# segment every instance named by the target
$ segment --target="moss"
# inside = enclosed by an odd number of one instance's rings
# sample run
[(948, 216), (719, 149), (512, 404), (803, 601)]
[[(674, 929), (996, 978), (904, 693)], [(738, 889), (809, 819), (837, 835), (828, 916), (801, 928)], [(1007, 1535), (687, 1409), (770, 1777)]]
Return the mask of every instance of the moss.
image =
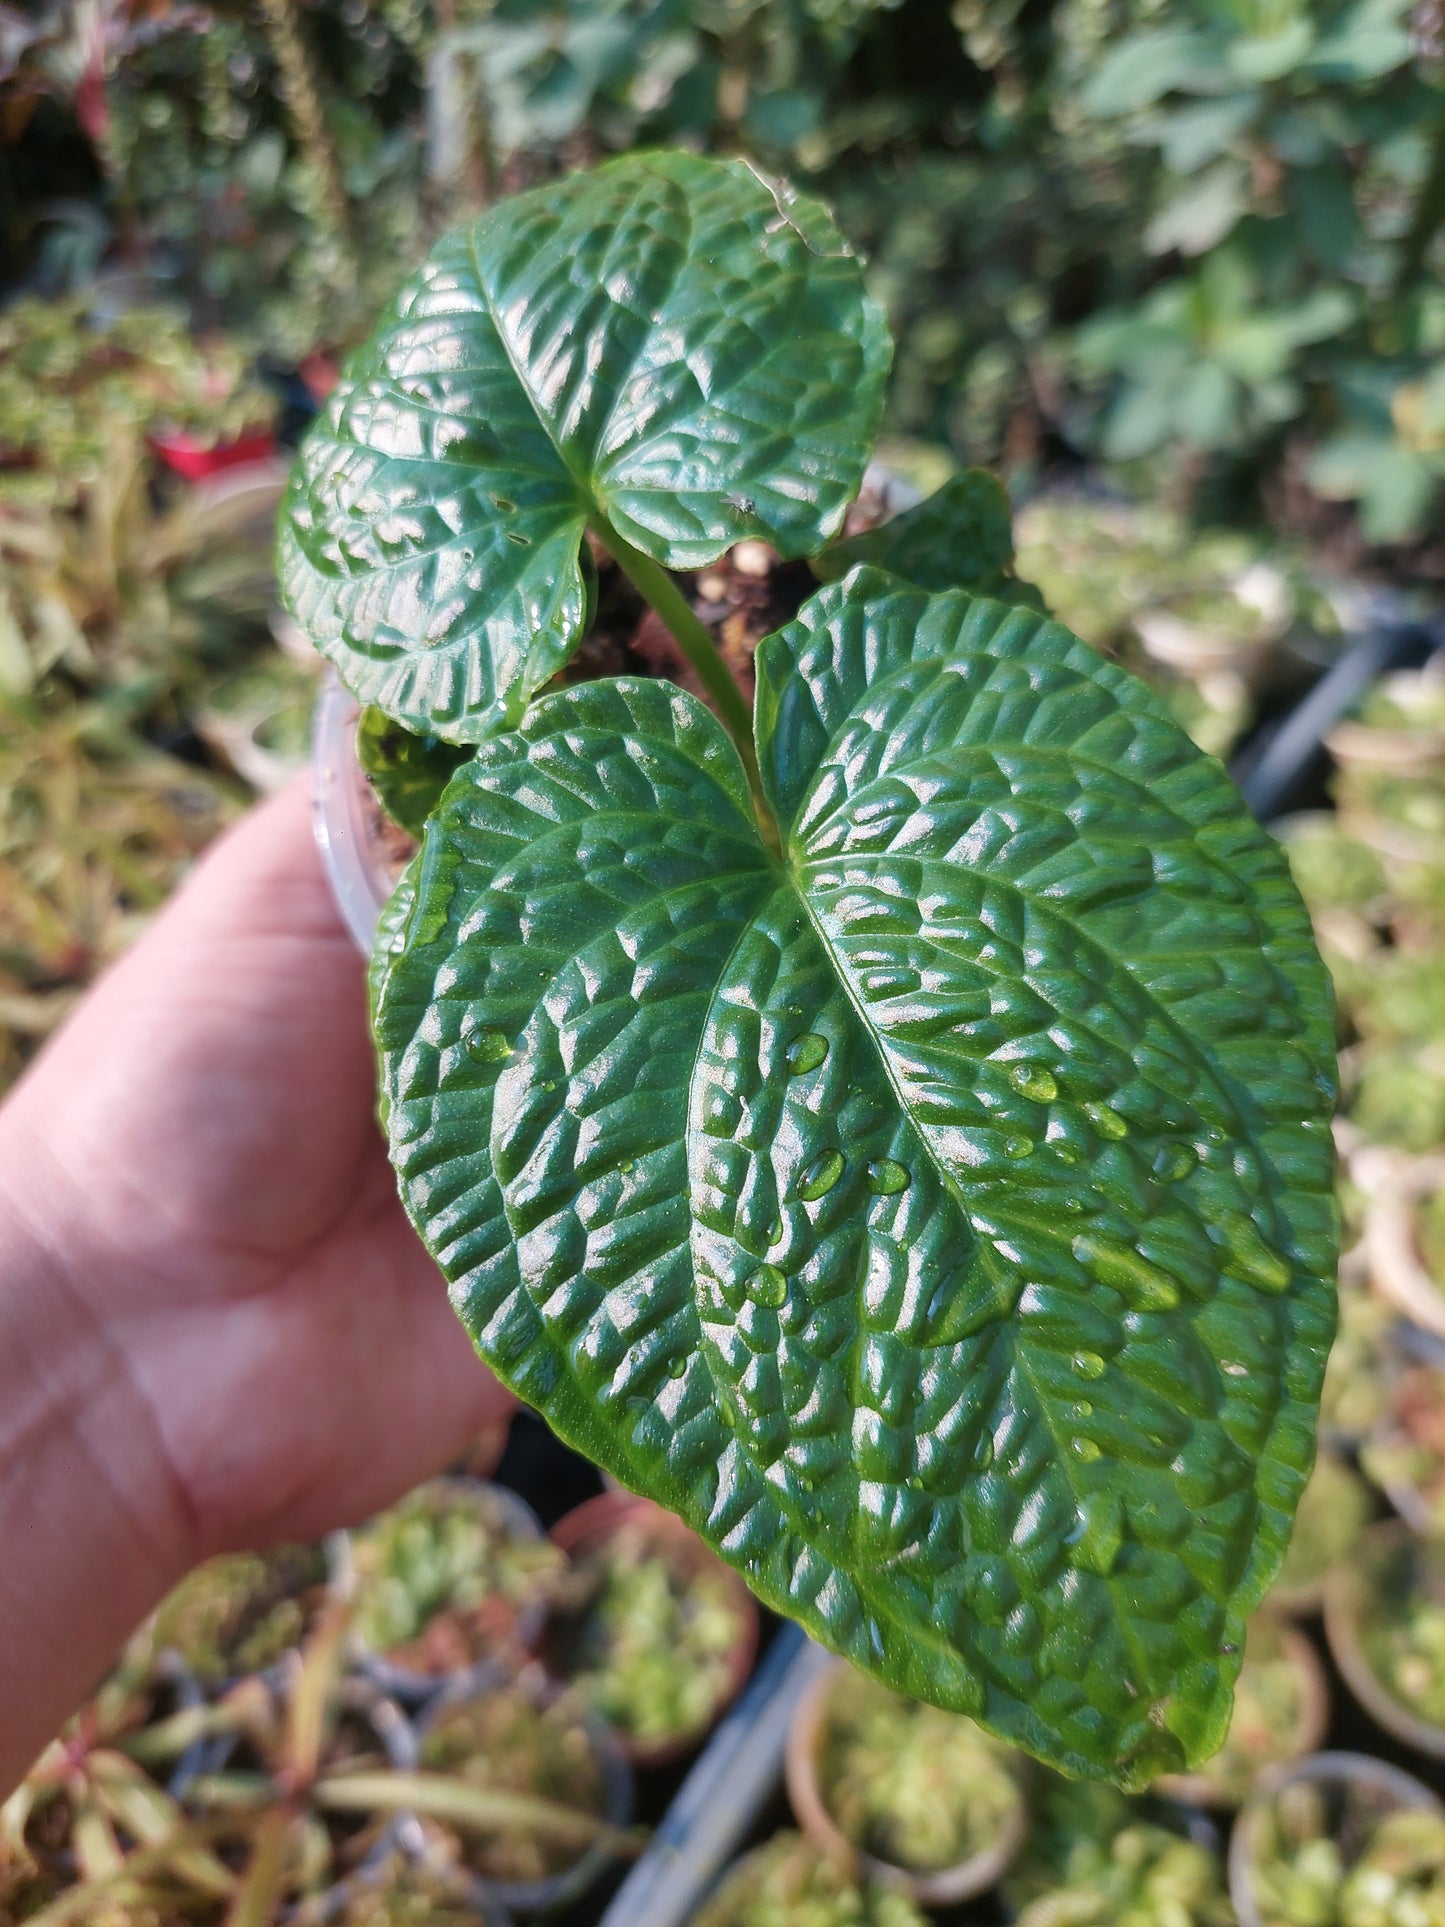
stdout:
[(874, 1857), (921, 1873), (959, 1865), (996, 1844), (1021, 1804), (1021, 1792), (1010, 1765), (1010, 1753), (968, 1718), (900, 1697), (850, 1669), (838, 1675), (827, 1700), (819, 1762), (820, 1789), (826, 1809), (853, 1844)]
[(782, 1833), (742, 1861), (696, 1918), (693, 1927), (924, 1927), (924, 1918), (905, 1896), (876, 1886), (857, 1886), (847, 1872), (811, 1843), (792, 1833)]
[(463, 1669), (493, 1654), (515, 1636), (521, 1614), (545, 1600), (563, 1561), (560, 1553), (544, 1539), (520, 1536), (496, 1499), (483, 1487), (434, 1481), (417, 1489), (353, 1537), (352, 1550), (357, 1579), (355, 1628), (370, 1650), (423, 1673)]

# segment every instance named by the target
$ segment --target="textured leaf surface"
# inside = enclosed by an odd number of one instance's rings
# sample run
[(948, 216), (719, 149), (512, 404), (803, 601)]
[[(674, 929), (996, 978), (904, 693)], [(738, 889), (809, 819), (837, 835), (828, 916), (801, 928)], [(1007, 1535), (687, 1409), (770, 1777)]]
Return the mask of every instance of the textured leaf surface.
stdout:
[(789, 557), (815, 552), (836, 529), (859, 483), (877, 425), (890, 351), (883, 315), (864, 295), (860, 268), (819, 203), (773, 190), (743, 163), (661, 153), (630, 157), (506, 201), (440, 244), (356, 358), (302, 447), (282, 517), (279, 572), (288, 604), (355, 693), (404, 723), (460, 741), (479, 741), (557, 670), (583, 632), (590, 593), (580, 543), (586, 523), (607, 523), (651, 559), (673, 568), (699, 567), (745, 535), (763, 536)]
[(979, 468), (953, 475), (933, 495), (875, 528), (836, 542), (813, 559), (813, 571), (822, 582), (840, 579), (854, 566), (862, 564), (884, 568), (927, 590), (967, 589), (975, 593), (992, 593), (1011, 570), (1014, 552), (1011, 509), (1007, 492), (995, 476)]
[(1152, 695), (1056, 625), (985, 600), (921, 594), (862, 570), (819, 595), (758, 653), (759, 755), (785, 842), (780, 866), (758, 840), (736, 758), (709, 712), (665, 684), (588, 684), (542, 699), (517, 733), (487, 744), (447, 788), (379, 964), (377, 1017), (392, 1141), (405, 1198), (486, 1358), (564, 1434), (624, 1480), (683, 1512), (776, 1605), (901, 1690), (963, 1709), (1062, 1768), (1139, 1782), (1208, 1753), (1223, 1734), (1244, 1620), (1277, 1568), (1311, 1457), (1315, 1401), (1333, 1327), (1332, 1056), (1329, 990), (1282, 856)]

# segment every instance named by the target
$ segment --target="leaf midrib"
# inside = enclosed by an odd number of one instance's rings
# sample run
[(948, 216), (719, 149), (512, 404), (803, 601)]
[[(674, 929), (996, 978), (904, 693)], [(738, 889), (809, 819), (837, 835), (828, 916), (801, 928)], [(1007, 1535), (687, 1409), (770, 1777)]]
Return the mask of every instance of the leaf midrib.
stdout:
[[(476, 242), (481, 223), (477, 223), (467, 232), (466, 245), (476, 283), (492, 330), (518, 385), (542, 431), (578, 493), (582, 519), (601, 537), (607, 521), (604, 505), (592, 481), (568, 452), (528, 381), (499, 318), (495, 296), (485, 277)], [(691, 208), (687, 196), (676, 192), (676, 183), (668, 179), (668, 186), (681, 209), (684, 234), (677, 267), (669, 278), (665, 293), (656, 303), (656, 312), (660, 314), (675, 293), (677, 272), (690, 261), (693, 241)], [(655, 316), (650, 318), (615, 389), (619, 396), (630, 379), (645, 346), (657, 327)], [(617, 408), (616, 399), (599, 423), (593, 445), (601, 447), (611, 426)], [(604, 528), (594, 526), (599, 517)]]

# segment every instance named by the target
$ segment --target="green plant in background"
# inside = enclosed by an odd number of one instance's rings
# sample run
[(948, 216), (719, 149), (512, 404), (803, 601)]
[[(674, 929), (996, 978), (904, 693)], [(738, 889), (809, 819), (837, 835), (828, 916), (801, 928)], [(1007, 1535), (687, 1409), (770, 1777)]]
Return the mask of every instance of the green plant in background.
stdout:
[(923, 1927), (923, 1917), (908, 1897), (873, 1883), (860, 1889), (847, 1871), (810, 1842), (793, 1833), (780, 1833), (740, 1863), (697, 1917), (695, 1927)]
[[(1222, 1738), (1243, 1618), (1274, 1574), (1312, 1452), (1313, 1409), (1332, 1326), (1331, 1041), (1327, 986), (1284, 862), (1223, 779), (1140, 685), (1037, 612), (967, 595), (977, 550), (959, 545), (960, 591), (929, 594), (876, 567), (827, 585), (757, 651), (757, 728), (672, 570), (702, 567), (745, 536), (793, 556), (825, 549), (859, 485), (881, 406), (887, 334), (826, 211), (734, 164), (663, 153), (518, 196), (445, 243), (399, 296), (303, 445), (282, 525), (281, 570), (289, 607), (355, 691), (401, 724), (479, 747), (451, 778), (387, 917), (373, 984), (386, 1120), (404, 1197), (484, 1353), (507, 1381), (625, 1482), (677, 1509), (769, 1599), (897, 1689), (962, 1711), (1071, 1769), (1139, 1780), (1206, 1755)], [(667, 629), (723, 719), (666, 683), (579, 682), (526, 705), (583, 639), (593, 582), (584, 533), (608, 550)]]
[(999, 1844), (1021, 1811), (1023, 1795), (1009, 1754), (970, 1720), (900, 1698), (851, 1669), (840, 1674), (828, 1696), (818, 1768), (820, 1793), (827, 1811), (850, 1841), (870, 1856), (920, 1873), (955, 1867)]
[[(474, 1791), (478, 1820), (465, 1834), (434, 1836), (430, 1860), (450, 1875), (478, 1874), (492, 1881), (537, 1882), (571, 1865), (595, 1839), (609, 1834), (601, 1819), (608, 1807), (605, 1767), (576, 1701), (566, 1697), (546, 1704), (523, 1682), (440, 1706), (421, 1736), (418, 1759), (425, 1775), (442, 1775)], [(431, 1815), (442, 1828), (454, 1817), (437, 1806)]]
[(1260, 1817), (1251, 1876), (1255, 1899), (1267, 1927), (1439, 1927), (1445, 1920), (1445, 1822), (1431, 1812), (1400, 1811), (1351, 1827), (1348, 1850), (1332, 1828), (1320, 1789), (1305, 1782), (1287, 1787)]
[(736, 1648), (747, 1627), (725, 1573), (682, 1560), (653, 1545), (641, 1531), (624, 1527), (610, 1542), (579, 1564), (573, 1585), (562, 1590), (562, 1608), (576, 1612), (579, 1622), (568, 1645), (567, 1676), (570, 1684), (615, 1728), (646, 1745), (702, 1732), (733, 1688)]
[(1381, 1684), (1402, 1704), (1429, 1722), (1445, 1726), (1445, 1604), (1416, 1594), (1381, 1605), (1362, 1627), (1362, 1645)]
[(200, 1566), (169, 1595), (149, 1624), (148, 1637), (156, 1651), (175, 1651), (193, 1675), (206, 1684), (217, 1684), (269, 1668), (299, 1644), (328, 1599), (328, 1567), (322, 1547), (300, 1545), (276, 1548), (268, 1552), (224, 1555)]
[(1108, 1790), (1051, 1780), (1043, 1790), (1030, 1840), (1003, 1887), (1019, 1927), (1233, 1927), (1235, 1918), (1225, 1887), (1220, 1857), (1151, 1818), (1149, 1810)]
[(1174, 268), (1134, 305), (1089, 321), (1076, 340), (1083, 373), (1117, 377), (1096, 431), (1105, 454), (1120, 460), (1163, 454), (1173, 462), (1224, 451), (1277, 463), (1285, 432), (1302, 430), (1313, 440), (1304, 471), (1319, 494), (1359, 502), (1366, 539), (1402, 542), (1426, 532), (1441, 478), (1439, 403), (1445, 308), (1426, 267), (1445, 207), (1439, 154), (1445, 153), (1445, 101), (1433, 59), (1410, 43), (1408, 0), (1230, 0), (1218, 6), (1167, 5), (1144, 14), (1113, 42), (1082, 92), (1085, 113), (1112, 123), (1161, 162), (1145, 247)]
[(122, 951), (179, 881), (198, 851), (240, 807), (234, 789), (203, 770), (191, 768), (143, 743), (100, 703), (67, 704), (53, 689), (42, 699), (0, 705), (0, 1087), (8, 1085), (74, 1002), (81, 985)]
[(356, 1587), (354, 1627), (369, 1650), (434, 1673), (466, 1667), (505, 1647), (516, 1636), (520, 1615), (545, 1603), (563, 1563), (561, 1554), (546, 1539), (521, 1537), (487, 1491), (452, 1481), (421, 1486), (351, 1538)]

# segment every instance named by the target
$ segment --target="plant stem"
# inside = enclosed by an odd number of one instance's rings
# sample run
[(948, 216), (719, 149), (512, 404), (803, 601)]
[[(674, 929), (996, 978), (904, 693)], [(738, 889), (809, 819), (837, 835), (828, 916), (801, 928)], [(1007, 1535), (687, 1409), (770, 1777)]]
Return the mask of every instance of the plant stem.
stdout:
[(510, 1828), (584, 1848), (595, 1843), (622, 1857), (636, 1855), (644, 1837), (632, 1830), (616, 1827), (596, 1816), (540, 1797), (475, 1784), (460, 1777), (420, 1771), (349, 1771), (317, 1782), (313, 1798), (318, 1809), (337, 1812), (414, 1811), (465, 1829), (487, 1832)]
[(762, 835), (774, 855), (780, 852), (780, 841), (775, 821), (763, 793), (749, 713), (743, 695), (711, 637), (668, 572), (632, 546), (599, 516), (593, 521), (592, 528), (617, 563), (669, 631), (711, 697), (743, 763)]

